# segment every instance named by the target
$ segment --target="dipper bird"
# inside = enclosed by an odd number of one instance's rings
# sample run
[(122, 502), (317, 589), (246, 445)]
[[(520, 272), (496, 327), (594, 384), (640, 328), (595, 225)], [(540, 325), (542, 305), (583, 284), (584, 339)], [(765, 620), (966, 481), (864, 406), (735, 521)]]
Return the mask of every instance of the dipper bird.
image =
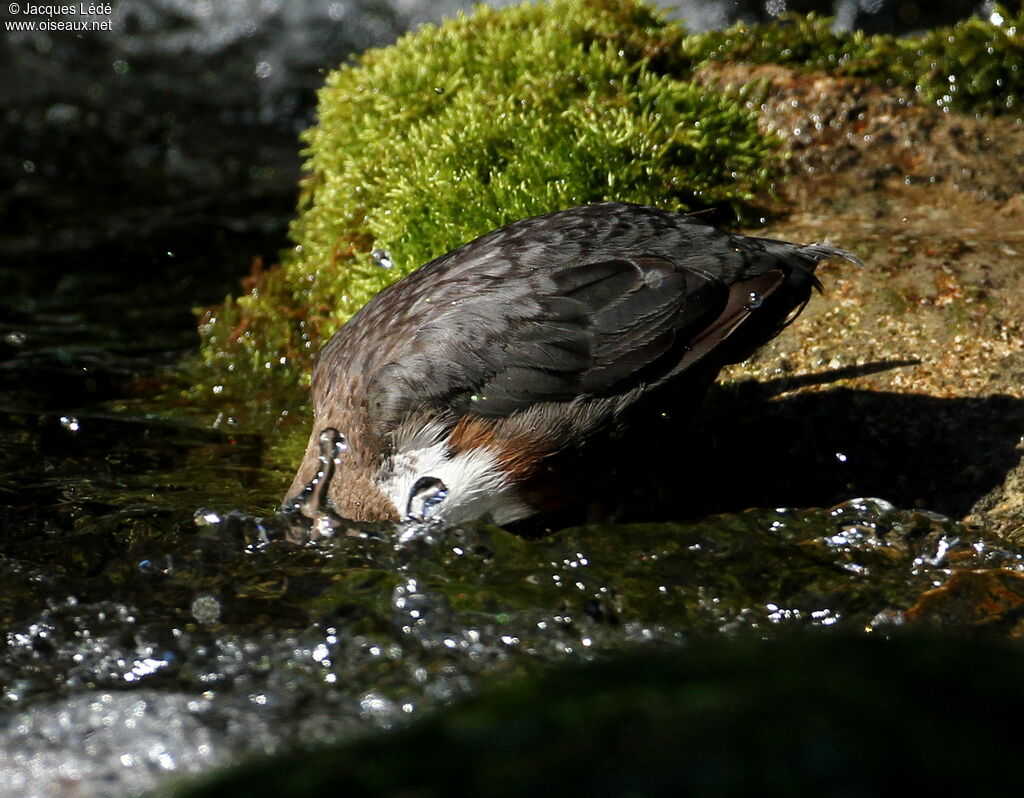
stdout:
[[(691, 417), (722, 366), (743, 360), (792, 321), (820, 285), (813, 272), (821, 260), (836, 257), (858, 262), (853, 254), (824, 244), (803, 245), (725, 233), (686, 215), (639, 205), (612, 202), (583, 206), (514, 222), (446, 253), (381, 291), (342, 327), (318, 355), (311, 382), (315, 417), (309, 447), (282, 508), (307, 514), (311, 494), (337, 515), (353, 520), (397, 520), (428, 515), (453, 524), (483, 517), (502, 525), (615, 497), (617, 479), (636, 468), (624, 452), (650, 441), (653, 417)], [(347, 450), (328, 455), (335, 429), (347, 438)]]

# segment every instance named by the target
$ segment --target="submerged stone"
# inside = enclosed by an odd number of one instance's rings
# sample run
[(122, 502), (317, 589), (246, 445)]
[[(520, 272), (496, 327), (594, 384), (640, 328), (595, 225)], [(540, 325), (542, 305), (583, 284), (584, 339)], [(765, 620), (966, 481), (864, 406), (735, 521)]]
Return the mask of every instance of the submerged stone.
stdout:
[(1024, 709), (1019, 683), (1024, 676), (1024, 654), (1017, 648), (914, 637), (877, 640), (820, 634), (771, 641), (712, 641), (671, 652), (618, 654), (596, 663), (560, 668), (538, 679), (519, 679), (485, 689), (480, 695), (392, 733), (243, 764), (208, 781), (168, 793), (180, 798), (247, 797), (302, 798), (330, 795), (448, 795), (520, 796), (558, 791), (591, 796), (755, 795), (887, 795), (910, 783), (925, 792), (997, 793), (1013, 779), (1005, 766), (1016, 755), (1015, 738), (995, 731)]

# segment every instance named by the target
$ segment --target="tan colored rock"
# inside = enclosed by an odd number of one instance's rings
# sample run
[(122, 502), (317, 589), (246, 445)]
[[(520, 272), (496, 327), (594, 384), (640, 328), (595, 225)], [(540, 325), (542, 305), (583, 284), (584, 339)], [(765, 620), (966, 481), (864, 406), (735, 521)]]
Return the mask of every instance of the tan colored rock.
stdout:
[(782, 199), (798, 210), (763, 230), (765, 236), (802, 241), (826, 240), (859, 254), (866, 268), (836, 263), (818, 271), (827, 289), (784, 334), (752, 360), (725, 375), (735, 381), (751, 375), (765, 381), (819, 375), (823, 381), (780, 393), (773, 401), (820, 391), (852, 399), (840, 405), (882, 409), (875, 417), (834, 418), (835, 425), (861, 424), (861, 434), (876, 443), (855, 484), (867, 482), (871, 467), (889, 469), (894, 498), (989, 524), (1009, 535), (1024, 537), (1024, 152), (1024, 127), (1014, 119), (981, 120), (914, 105), (896, 94), (859, 81), (796, 73), (774, 66), (730, 66), (704, 72), (704, 80), (736, 85), (759, 79), (767, 82), (763, 106), (766, 126), (788, 141), (790, 181), (781, 188)]

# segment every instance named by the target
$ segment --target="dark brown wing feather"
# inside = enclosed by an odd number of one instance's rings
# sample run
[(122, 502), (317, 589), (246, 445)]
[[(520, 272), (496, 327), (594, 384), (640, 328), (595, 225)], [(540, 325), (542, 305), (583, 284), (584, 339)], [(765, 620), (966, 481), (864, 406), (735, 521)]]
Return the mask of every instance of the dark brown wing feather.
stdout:
[(671, 260), (655, 257), (638, 257), (567, 267), (551, 275), (548, 294), (538, 298), (538, 313), (527, 321), (505, 350), (498, 372), (481, 383), (466, 411), (485, 417), (504, 417), (537, 402), (567, 401), (582, 395), (603, 396), (628, 390), (639, 382), (644, 372), (665, 371), (674, 364), (660, 362), (673, 348), (678, 334), (689, 327), (699, 327), (717, 315), (726, 302), (726, 287), (709, 276), (677, 270)]

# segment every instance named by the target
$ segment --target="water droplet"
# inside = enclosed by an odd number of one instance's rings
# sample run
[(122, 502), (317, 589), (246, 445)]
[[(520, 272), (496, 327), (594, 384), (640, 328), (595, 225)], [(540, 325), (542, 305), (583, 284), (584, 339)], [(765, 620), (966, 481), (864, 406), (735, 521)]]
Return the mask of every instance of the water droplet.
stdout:
[(77, 418), (73, 416), (61, 416), (60, 421), (61, 425), (70, 432), (78, 432), (80, 429), (80, 424)]
[(27, 341), (27, 334), (20, 331), (14, 331), (9, 333), (5, 337), (5, 342), (10, 345), (15, 346), (21, 346)]
[(371, 258), (376, 265), (387, 270), (393, 268), (394, 264), (389, 253), (385, 250), (376, 248), (371, 251)]
[(442, 503), (448, 496), (448, 490), (444, 482), (435, 477), (425, 476), (418, 479), (414, 484), (410, 492), (406, 510), (406, 517), (413, 520), (426, 520), (436, 506)]
[(763, 296), (757, 292), (750, 292), (748, 295), (748, 300), (746, 304), (747, 309), (755, 309), (760, 307), (763, 303)]
[(217, 525), (222, 521), (221, 516), (216, 511), (205, 509), (198, 509), (194, 515), (194, 522), (199, 526)]
[(210, 624), (218, 621), (221, 613), (221, 605), (218, 599), (212, 595), (207, 594), (196, 597), (191, 606), (191, 612), (194, 618), (199, 622), (203, 624)]
[(340, 463), (341, 454), (348, 450), (348, 446), (345, 437), (334, 428), (326, 428), (321, 431), (319, 438), (320, 442), (320, 459), (322, 463), (329, 459), (335, 464)]

